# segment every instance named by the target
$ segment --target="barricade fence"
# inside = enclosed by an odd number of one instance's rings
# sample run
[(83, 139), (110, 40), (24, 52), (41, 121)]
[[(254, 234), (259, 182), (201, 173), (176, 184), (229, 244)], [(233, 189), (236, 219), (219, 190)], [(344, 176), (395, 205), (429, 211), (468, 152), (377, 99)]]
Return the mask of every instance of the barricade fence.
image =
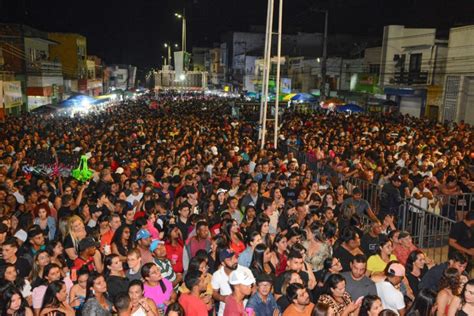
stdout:
[(446, 260), (448, 252), (449, 235), (451, 228), (455, 221), (449, 218), (425, 210), (405, 199), (400, 206), (398, 212), (399, 228), (408, 231), (412, 236), (414, 244), (425, 251), (426, 255), (438, 263)]
[[(434, 200), (438, 199), (439, 204), (433, 203), (429, 204), (429, 209), (424, 209), (414, 204), (409, 200), (403, 200), (398, 210), (397, 219), (397, 228), (408, 231), (412, 236), (414, 244), (425, 251), (426, 255), (438, 263), (447, 260), (448, 251), (449, 235), (451, 227), (455, 222), (456, 216), (456, 212), (466, 212), (473, 209), (474, 203), (474, 193), (447, 196), (443, 195), (437, 195)], [(325, 161), (315, 161), (308, 159), (308, 155), (303, 152), (298, 152), (296, 156), (300, 164), (305, 163), (316, 174), (316, 180), (318, 180), (321, 173), (332, 174), (333, 185), (341, 182), (349, 194), (352, 194), (353, 189), (357, 187), (361, 190), (363, 199), (367, 200), (375, 213), (380, 212), (380, 204), (382, 187), (378, 185), (359, 178), (348, 177), (331, 169)], [(371, 219), (367, 216), (362, 216), (362, 223), (364, 227), (369, 226)]]

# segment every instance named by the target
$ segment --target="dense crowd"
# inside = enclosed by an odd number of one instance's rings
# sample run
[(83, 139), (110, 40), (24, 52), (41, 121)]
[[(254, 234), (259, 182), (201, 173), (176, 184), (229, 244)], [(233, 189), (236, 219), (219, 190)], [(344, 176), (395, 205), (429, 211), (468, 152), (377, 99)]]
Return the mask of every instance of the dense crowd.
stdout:
[[(467, 124), (442, 124), (404, 116), (350, 116), (334, 113), (302, 113), (285, 110), (276, 149), (270, 141), (260, 150), (257, 125), (250, 118), (255, 116), (251, 107), (241, 106), (238, 117), (233, 116), (229, 100), (200, 96), (159, 95), (145, 97), (74, 117), (54, 114), (25, 115), (9, 118), (0, 128), (0, 315), (134, 315), (216, 315), (223, 316), (361, 315), (474, 315), (474, 280), (468, 278), (474, 254), (474, 215), (469, 194), (474, 188), (471, 170), (474, 158), (473, 129)], [(400, 205), (405, 200), (428, 212), (457, 220), (449, 234), (449, 257), (443, 262), (435, 262), (413, 243), (412, 232), (401, 229)], [(341, 181), (348, 178), (360, 179), (382, 188), (377, 206), (362, 198), (362, 189)], [(87, 181), (79, 181), (69, 174), (85, 154), (92, 177)], [(267, 139), (273, 140), (271, 122)], [(155, 99), (153, 108), (146, 105), (151, 98)]]

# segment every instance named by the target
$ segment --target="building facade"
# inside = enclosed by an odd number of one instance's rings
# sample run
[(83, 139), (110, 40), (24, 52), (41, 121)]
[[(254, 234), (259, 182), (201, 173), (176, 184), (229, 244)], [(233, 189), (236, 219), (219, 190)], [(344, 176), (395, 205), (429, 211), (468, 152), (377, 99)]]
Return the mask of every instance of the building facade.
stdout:
[(450, 28), (447, 57), (443, 62), (446, 66), (445, 86), (443, 98), (443, 107), (441, 115), (442, 119), (457, 122), (463, 120), (468, 123), (474, 124), (474, 30), (474, 24), (469, 26)]
[(437, 119), (442, 100), (445, 66), (444, 60), (446, 59), (448, 48), (448, 40), (437, 38), (436, 29), (432, 28), (409, 28), (399, 25), (384, 26), (384, 32), (382, 44), (380, 71), (380, 85), (388, 99), (396, 101), (402, 114), (407, 114), (417, 117), (427, 116)]

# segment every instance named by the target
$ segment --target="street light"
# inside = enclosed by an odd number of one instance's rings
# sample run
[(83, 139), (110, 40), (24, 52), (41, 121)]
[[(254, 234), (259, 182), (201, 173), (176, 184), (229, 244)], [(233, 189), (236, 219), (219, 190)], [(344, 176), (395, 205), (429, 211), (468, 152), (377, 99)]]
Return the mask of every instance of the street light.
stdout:
[(183, 8), (183, 14), (176, 13), (174, 14), (177, 18), (182, 20), (182, 42), (181, 46), (183, 51), (185, 52), (186, 50), (186, 20), (185, 11)]
[(166, 44), (165, 42), (164, 47), (167, 48), (168, 54), (168, 60), (167, 64), (170, 65), (171, 65), (171, 44), (170, 46), (167, 42)]

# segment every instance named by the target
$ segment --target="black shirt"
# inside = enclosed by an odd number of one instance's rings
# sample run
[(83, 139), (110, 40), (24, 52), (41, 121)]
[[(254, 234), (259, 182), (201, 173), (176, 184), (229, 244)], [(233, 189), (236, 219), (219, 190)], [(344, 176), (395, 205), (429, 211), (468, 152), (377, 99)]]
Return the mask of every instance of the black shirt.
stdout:
[(343, 268), (342, 272), (349, 271), (350, 271), (350, 264), (352, 261), (354, 257), (351, 253), (342, 246), (340, 246), (334, 250), (333, 257), (338, 258)]
[(58, 213), (58, 220), (63, 219), (61, 218), (69, 217), (75, 214), (74, 213), (70, 208), (71, 207), (65, 207), (63, 206), (59, 208)]
[(116, 276), (108, 276), (107, 279), (107, 291), (112, 302), (113, 301), (114, 301), (117, 295), (121, 293), (127, 293), (128, 291), (129, 281), (127, 278)]
[(367, 233), (362, 236), (361, 241), (361, 247), (366, 257), (370, 257), (372, 255), (376, 254), (379, 246), (380, 241), (379, 236), (374, 237)]
[[(17, 257), (15, 264), (14, 264), (18, 273), (21, 278), (26, 278), (28, 277), (30, 273), (32, 268), (28, 260), (20, 257)], [(0, 261), (0, 267), (6, 265), (6, 263), (3, 259), (1, 260)]]
[[(474, 241), (473, 228), (470, 227), (463, 221), (456, 223), (452, 225), (449, 235), (449, 238), (456, 240), (457, 243), (463, 247), (470, 249), (474, 248)], [(455, 249), (451, 247), (449, 249), (449, 254), (456, 250)]]

